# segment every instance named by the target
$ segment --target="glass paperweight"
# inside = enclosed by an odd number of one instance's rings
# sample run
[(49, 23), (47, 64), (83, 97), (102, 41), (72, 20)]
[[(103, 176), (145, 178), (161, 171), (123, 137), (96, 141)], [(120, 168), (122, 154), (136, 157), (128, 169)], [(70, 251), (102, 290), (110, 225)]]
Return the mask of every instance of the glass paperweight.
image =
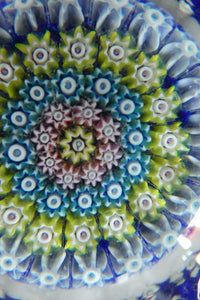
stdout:
[(197, 0), (163, 1), (109, 0), (0, 0), (0, 299), (32, 300), (77, 299), (88, 300), (192, 300), (199, 299), (200, 227), (200, 68), (199, 32), (200, 8)]

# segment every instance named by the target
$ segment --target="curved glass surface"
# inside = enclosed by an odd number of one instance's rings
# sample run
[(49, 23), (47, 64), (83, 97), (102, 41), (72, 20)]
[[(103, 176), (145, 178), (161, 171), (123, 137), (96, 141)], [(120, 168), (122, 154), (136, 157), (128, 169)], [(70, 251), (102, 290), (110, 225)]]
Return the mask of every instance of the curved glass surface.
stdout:
[(169, 300), (199, 299), (200, 229), (200, 70), (199, 4), (193, 1), (84, 0), (5, 0), (0, 2), (0, 298), (5, 299), (58, 299), (117, 300), (150, 299)]

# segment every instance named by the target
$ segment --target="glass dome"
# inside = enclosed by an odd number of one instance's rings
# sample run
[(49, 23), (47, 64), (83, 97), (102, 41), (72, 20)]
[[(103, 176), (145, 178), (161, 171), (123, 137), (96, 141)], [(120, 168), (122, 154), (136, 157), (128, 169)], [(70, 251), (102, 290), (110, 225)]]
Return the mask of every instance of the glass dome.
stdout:
[(117, 300), (150, 299), (168, 300), (200, 299), (199, 282), (200, 247), (199, 243), (200, 215), (200, 71), (199, 3), (187, 0), (154, 1), (120, 0), (0, 0), (0, 206), (0, 298), (5, 299), (31, 300), (39, 299), (50, 300), (57, 299)]

